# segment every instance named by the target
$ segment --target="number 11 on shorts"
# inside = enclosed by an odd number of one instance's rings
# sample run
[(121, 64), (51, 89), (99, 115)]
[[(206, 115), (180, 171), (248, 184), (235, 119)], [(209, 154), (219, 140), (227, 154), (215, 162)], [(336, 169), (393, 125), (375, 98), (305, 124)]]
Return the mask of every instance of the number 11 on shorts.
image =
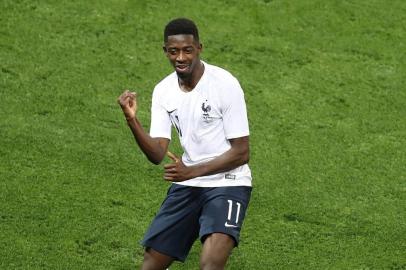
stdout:
[(235, 202), (236, 206), (237, 204), (237, 209), (235, 217), (233, 220), (233, 206), (234, 202), (231, 200), (227, 200), (228, 204), (229, 204), (227, 220), (225, 224), (226, 227), (238, 227), (238, 226), (231, 224), (229, 224), (229, 222), (232, 223), (235, 219), (235, 223), (233, 224), (238, 224), (239, 217), (241, 205), (239, 202)]

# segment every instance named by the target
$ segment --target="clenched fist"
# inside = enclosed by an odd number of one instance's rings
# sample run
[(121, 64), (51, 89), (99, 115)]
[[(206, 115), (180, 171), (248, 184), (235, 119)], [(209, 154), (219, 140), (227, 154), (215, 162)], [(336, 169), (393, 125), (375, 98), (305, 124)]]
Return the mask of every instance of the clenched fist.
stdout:
[(130, 120), (135, 118), (137, 107), (136, 93), (134, 92), (130, 92), (129, 90), (125, 90), (118, 98), (118, 102), (127, 120)]

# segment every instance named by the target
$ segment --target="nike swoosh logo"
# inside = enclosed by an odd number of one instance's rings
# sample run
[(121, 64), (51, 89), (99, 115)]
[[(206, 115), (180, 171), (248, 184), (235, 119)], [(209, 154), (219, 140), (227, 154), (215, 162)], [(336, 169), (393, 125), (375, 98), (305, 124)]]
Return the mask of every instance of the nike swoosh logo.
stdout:
[(166, 111), (170, 114), (176, 110), (177, 109), (175, 109), (171, 111)]
[(230, 224), (229, 225), (226, 221), (225, 223), (225, 227), (230, 227), (237, 228), (238, 226)]

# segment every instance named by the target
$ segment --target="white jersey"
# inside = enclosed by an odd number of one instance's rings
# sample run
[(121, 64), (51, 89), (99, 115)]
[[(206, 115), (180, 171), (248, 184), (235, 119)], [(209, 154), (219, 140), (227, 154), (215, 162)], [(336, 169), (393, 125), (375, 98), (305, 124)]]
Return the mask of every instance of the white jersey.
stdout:
[[(183, 150), (182, 160), (186, 167), (209, 161), (224, 153), (231, 148), (228, 140), (249, 135), (249, 128), (243, 90), (235, 77), (225, 70), (203, 62), (205, 69), (203, 75), (194, 89), (189, 92), (185, 92), (180, 89), (176, 72), (169, 75), (156, 85), (152, 98), (151, 121), (150, 133), (151, 137), (159, 137), (171, 139), (171, 126), (173, 125), (178, 133)], [(236, 186), (251, 186), (251, 174), (248, 163), (230, 171), (196, 178), (176, 183), (183, 185), (203, 187)]]

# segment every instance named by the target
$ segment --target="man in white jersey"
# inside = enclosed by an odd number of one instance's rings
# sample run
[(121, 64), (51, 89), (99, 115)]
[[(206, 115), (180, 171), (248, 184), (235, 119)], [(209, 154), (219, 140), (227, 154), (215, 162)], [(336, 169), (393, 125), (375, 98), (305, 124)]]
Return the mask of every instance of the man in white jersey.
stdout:
[[(251, 190), (251, 173), (247, 164), (249, 159), (249, 132), (246, 108), (243, 91), (237, 79), (225, 70), (201, 61), (200, 56), (202, 49), (196, 25), (188, 19), (180, 18), (167, 23), (164, 32), (164, 51), (175, 71), (156, 85), (153, 93), (151, 113), (151, 125), (149, 134), (144, 131), (136, 115), (137, 108), (136, 93), (126, 90), (118, 99), (129, 126), (140, 148), (152, 163), (159, 164), (167, 153), (173, 162), (164, 166), (164, 179), (172, 183), (167, 195), (142, 242), (145, 248), (142, 270), (155, 270), (166, 269), (175, 260), (184, 261), (195, 240), (199, 238), (203, 245), (200, 260), (200, 269), (224, 269), (232, 249), (238, 245), (241, 227), (250, 198)], [(167, 151), (170, 140), (172, 126), (176, 129), (184, 152), (181, 159)]]

